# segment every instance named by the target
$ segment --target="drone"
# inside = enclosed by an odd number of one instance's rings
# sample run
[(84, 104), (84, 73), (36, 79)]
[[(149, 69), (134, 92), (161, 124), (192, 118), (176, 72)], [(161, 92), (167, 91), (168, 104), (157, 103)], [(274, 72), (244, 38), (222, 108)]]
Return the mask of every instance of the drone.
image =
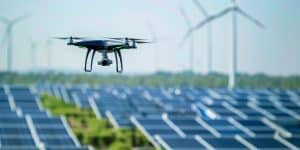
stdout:
[[(97, 65), (105, 66), (109, 66), (114, 62), (108, 57), (108, 53), (114, 53), (115, 57), (116, 65), (116, 72), (121, 73), (122, 73), (123, 69), (123, 62), (122, 57), (121, 50), (126, 49), (135, 49), (137, 48), (137, 44), (139, 44), (152, 43), (146, 39), (132, 38), (124, 37), (126, 38), (116, 38), (106, 37), (100, 40), (86, 40), (86, 38), (82, 37), (75, 37), (71, 36), (69, 37), (55, 37), (56, 39), (65, 40), (69, 40), (67, 44), (73, 46), (77, 46), (81, 48), (86, 48), (87, 50), (85, 58), (84, 71), (87, 72), (91, 72), (93, 67), (93, 62), (96, 52), (98, 52), (102, 54), (102, 60), (98, 61)], [(90, 64), (88, 68), (87, 62), (88, 64), (88, 59), (91, 54)]]

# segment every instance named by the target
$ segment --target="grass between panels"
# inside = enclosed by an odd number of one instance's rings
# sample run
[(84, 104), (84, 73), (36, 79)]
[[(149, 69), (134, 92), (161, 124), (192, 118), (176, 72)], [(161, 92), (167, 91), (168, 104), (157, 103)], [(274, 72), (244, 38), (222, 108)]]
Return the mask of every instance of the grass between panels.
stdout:
[(82, 109), (77, 107), (73, 104), (68, 104), (61, 100), (53, 96), (45, 95), (41, 95), (41, 101), (44, 108), (51, 112), (52, 116), (58, 116), (62, 115), (65, 116), (72, 130), (77, 137), (81, 144), (86, 145), (92, 145), (95, 149), (108, 150), (129, 150), (137, 147), (149, 149), (153, 149), (150, 144), (147, 140), (142, 133), (136, 130), (126, 129), (114, 129), (108, 121), (107, 119), (97, 119), (92, 109)]

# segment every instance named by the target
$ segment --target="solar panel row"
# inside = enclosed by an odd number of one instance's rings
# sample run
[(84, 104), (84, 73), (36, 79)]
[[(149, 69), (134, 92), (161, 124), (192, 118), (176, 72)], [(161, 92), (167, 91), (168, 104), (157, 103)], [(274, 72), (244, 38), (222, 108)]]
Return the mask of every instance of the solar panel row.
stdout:
[(0, 103), (1, 101), (0, 110), (0, 149), (9, 150), (19, 150), (44, 149), (63, 150), (67, 149), (78, 150), (85, 149), (89, 149), (89, 147), (81, 147), (81, 146), (76, 139), (68, 129), (68, 126), (65, 120), (62, 118), (51, 117), (50, 114), (43, 110), (40, 104), (38, 97), (30, 88), (21, 86), (2, 86), (0, 89)]
[(81, 107), (91, 107), (98, 117), (107, 117), (115, 127), (132, 127), (132, 124), (142, 131), (155, 147), (163, 147), (167, 149), (234, 149), (246, 148), (257, 149), (269, 148), (286, 149), (299, 149), (299, 143), (295, 141), (299, 140), (300, 118), (300, 93), (294, 90), (260, 89), (237, 89), (233, 90), (221, 89), (207, 89), (183, 87), (184, 88), (161, 88), (139, 87), (130, 88), (126, 87), (109, 87), (91, 88), (81, 85), (73, 87), (66, 87), (60, 86), (60, 89), (64, 89), (70, 98), (70, 102), (74, 103)]

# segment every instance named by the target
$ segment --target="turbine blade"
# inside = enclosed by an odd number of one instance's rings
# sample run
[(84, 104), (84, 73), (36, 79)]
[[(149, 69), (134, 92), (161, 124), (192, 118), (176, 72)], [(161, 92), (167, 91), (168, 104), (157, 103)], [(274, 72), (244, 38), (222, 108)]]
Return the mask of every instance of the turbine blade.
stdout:
[(190, 38), (195, 30), (194, 28), (190, 28), (185, 34), (182, 39), (179, 45), (181, 48), (187, 40), (189, 38)]
[(230, 7), (228, 8), (227, 8), (218, 13), (214, 15), (212, 15), (212, 18), (215, 19), (222, 17), (228, 13), (228, 12), (232, 11), (232, 8)]
[(14, 23), (12, 24), (17, 23), (26, 19), (30, 16), (28, 15), (24, 15), (22, 16), (21, 16), (17, 18), (12, 21)]
[(184, 36), (182, 40), (180, 45), (183, 45), (188, 38), (193, 34), (193, 32), (201, 28), (208, 23), (225, 15), (229, 12), (233, 10), (231, 8), (227, 8), (218, 13), (214, 15), (212, 15), (208, 17), (201, 22), (199, 23), (195, 26), (189, 29), (185, 35)]
[(9, 23), (9, 20), (7, 18), (0, 16), (0, 22), (8, 24), (6, 23)]
[(264, 29), (265, 27), (260, 21), (251, 16), (247, 13), (241, 9), (239, 8), (236, 9), (238, 13), (242, 15), (243, 17), (247, 18), (247, 19), (255, 24), (260, 27)]
[(201, 3), (200, 2), (199, 0), (193, 0), (193, 2), (198, 8), (201, 13), (207, 17), (208, 17), (208, 13)]
[(186, 12), (185, 11), (182, 7), (178, 8), (180, 9), (180, 12), (184, 19), (186, 23), (189, 27), (189, 28), (192, 27), (191, 21), (190, 21), (189, 17), (188, 17)]
[(196, 25), (196, 26), (191, 29), (193, 31), (201, 28), (208, 23), (225, 15), (230, 11), (232, 10), (231, 8), (227, 8), (218, 13), (214, 15), (212, 15), (208, 17), (204, 20)]

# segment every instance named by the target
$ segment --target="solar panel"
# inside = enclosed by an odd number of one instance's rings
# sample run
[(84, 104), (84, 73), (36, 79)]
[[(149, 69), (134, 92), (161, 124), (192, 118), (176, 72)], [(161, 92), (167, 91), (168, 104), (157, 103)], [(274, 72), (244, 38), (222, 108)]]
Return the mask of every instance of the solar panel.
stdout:
[[(299, 114), (300, 102), (299, 98), (295, 100), (295, 92), (291, 91), (266, 89), (237, 89), (233, 90), (223, 89), (207, 89), (183, 87), (181, 88), (160, 88), (138, 87), (130, 88), (121, 86), (103, 87), (95, 89), (79, 86), (74, 86), (66, 90), (67, 95), (71, 96), (75, 94), (83, 108), (91, 106), (86, 97), (92, 96), (97, 109), (93, 108), (95, 112), (100, 114), (103, 118), (106, 116), (121, 127), (130, 126), (129, 116), (136, 116), (130, 121), (142, 131), (151, 142), (160, 144), (166, 149), (170, 148), (173, 149), (194, 149), (188, 145), (197, 145), (196, 149), (207, 148), (207, 144), (216, 149), (232, 149), (249, 148), (245, 142), (258, 148), (287, 148), (282, 143), (272, 138), (280, 129), (276, 127), (278, 126), (292, 133), (293, 137), (300, 135), (299, 124), (295, 121), (295, 117), (282, 108), (286, 109)], [(197, 104), (202, 104), (206, 108), (217, 115), (216, 118), (209, 116), (202, 107)], [(267, 124), (259, 118), (266, 118), (272, 119), (273, 124)], [(58, 95), (62, 95), (63, 86), (58, 86), (54, 88), (58, 91)], [(161, 113), (168, 113), (169, 122), (162, 118)], [(203, 138), (204, 144), (193, 137), (197, 135)], [(197, 114), (191, 108), (192, 104), (196, 105)], [(203, 122), (195, 121), (196, 115), (201, 118)], [(245, 140), (241, 141), (235, 138), (237, 134)], [(154, 137), (161, 137), (160, 141), (153, 141)], [(297, 141), (289, 138), (290, 142)], [(235, 122), (227, 118), (231, 117)], [(251, 139), (252, 134), (256, 137)], [(69, 97), (75, 101), (74, 97)], [(181, 136), (181, 132), (186, 136)], [(269, 114), (276, 117), (270, 117)], [(268, 144), (274, 145), (268, 147)], [(209, 102), (205, 97), (210, 99)], [(225, 106), (225, 101), (228, 105)], [(205, 115), (198, 115), (204, 113)], [(221, 137), (217, 136), (219, 133)], [(283, 108), (278, 107), (279, 105)]]
[(205, 147), (196, 140), (193, 138), (189, 138), (171, 137), (167, 137), (157, 136), (156, 138), (160, 143), (160, 144), (165, 146), (166, 149), (179, 150), (196, 150), (205, 149)]
[(1, 136), (1, 145), (2, 147), (17, 146), (33, 146), (34, 148), (35, 144), (31, 136), (17, 136), (13, 137), (9, 136)]
[(211, 137), (214, 135), (207, 130), (207, 129), (202, 126), (196, 121), (194, 117), (175, 117), (169, 116), (170, 120), (182, 131), (188, 136), (199, 135), (203, 137)]
[(52, 147), (47, 147), (46, 150), (90, 150), (90, 148), (86, 147), (80, 147), (82, 148), (76, 147), (62, 147), (58, 148)]
[(276, 140), (272, 138), (243, 138), (247, 141), (252, 145), (256, 147), (256, 148), (263, 149), (275, 148), (278, 149), (288, 149), (288, 147), (287, 147), (283, 144)]
[(235, 139), (236, 138), (203, 138), (209, 145), (216, 149), (245, 149), (246, 147)]
[(300, 144), (299, 140), (300, 142), (300, 137), (294, 137), (290, 138), (286, 138), (287, 141), (292, 144), (298, 148), (300, 148)]
[(142, 130), (146, 132), (147, 132), (147, 134), (152, 136), (153, 138), (155, 134), (156, 135), (167, 135), (178, 136), (178, 135), (168, 124), (161, 119), (163, 118), (154, 117), (156, 118), (136, 118), (137, 123), (143, 128)]
[(1, 150), (40, 150), (34, 146), (10, 146), (8, 147), (1, 147)]
[(271, 128), (264, 123), (260, 120), (256, 119), (257, 120), (248, 120), (236, 119), (238, 123), (239, 123), (248, 129), (256, 135), (254, 136), (263, 136), (272, 137), (274, 136), (275, 130)]
[(292, 119), (288, 119), (290, 120), (281, 120), (275, 121), (276, 124), (283, 128), (291, 133), (295, 136), (300, 136), (300, 122), (298, 120)]
[(50, 146), (48, 147), (55, 146), (63, 146), (70, 145), (72, 146), (73, 144), (75, 148), (75, 144), (74, 142), (70, 137), (64, 136), (54, 136), (50, 135), (52, 136), (41, 136), (41, 139), (40, 137), (41, 141), (45, 144), (46, 147)]

